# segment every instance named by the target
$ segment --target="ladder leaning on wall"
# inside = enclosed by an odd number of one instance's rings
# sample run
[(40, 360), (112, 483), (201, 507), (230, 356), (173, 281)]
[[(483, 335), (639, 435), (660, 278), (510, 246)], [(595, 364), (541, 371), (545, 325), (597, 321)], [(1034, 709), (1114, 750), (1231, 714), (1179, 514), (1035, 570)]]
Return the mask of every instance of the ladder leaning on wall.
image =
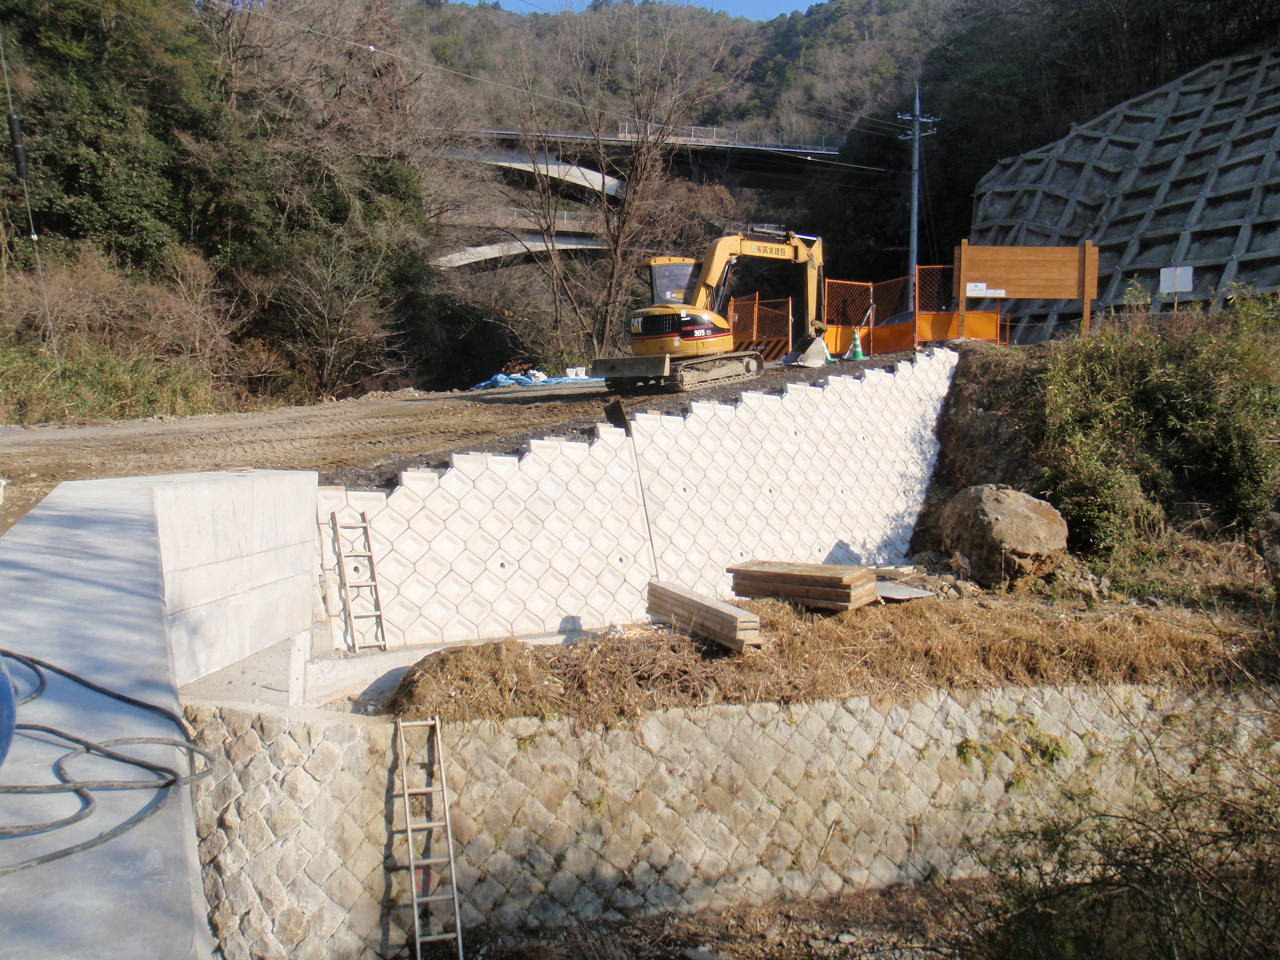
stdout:
[(372, 649), (387, 650), (386, 634), (368, 516), (365, 512), (360, 512), (358, 521), (343, 522), (336, 511), (331, 513), (331, 518), (344, 617), (348, 633), (351, 652), (356, 653)]
[[(395, 728), (398, 770), (398, 792), (393, 797), (391, 830), (394, 837), (403, 834), (406, 856), (400, 867), (408, 871), (408, 901), (401, 905), (412, 910), (414, 923), (414, 958), (426, 960), (432, 946), (454, 941), (458, 960), (464, 960), (462, 927), (456, 877), (456, 863), (439, 716), (427, 720), (414, 721), (397, 719)], [(411, 758), (409, 741), (418, 729), (425, 731), (425, 743), (413, 745), (417, 750)], [(452, 929), (447, 929), (447, 905), (452, 904)], [(397, 828), (395, 821), (401, 818), (404, 823)]]

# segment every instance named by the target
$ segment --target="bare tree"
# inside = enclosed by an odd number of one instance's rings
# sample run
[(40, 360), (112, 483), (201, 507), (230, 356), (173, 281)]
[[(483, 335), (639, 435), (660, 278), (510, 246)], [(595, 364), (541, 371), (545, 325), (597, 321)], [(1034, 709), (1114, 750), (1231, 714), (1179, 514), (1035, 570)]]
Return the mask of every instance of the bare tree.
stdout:
[[(225, 96), (237, 109), (227, 138), (192, 154), (207, 167), (207, 181), (226, 185), (209, 200), (210, 217), (225, 203), (229, 246), (237, 244), (259, 255), (237, 261), (223, 279), (242, 305), (242, 339), (278, 342), (295, 369), (311, 377), (313, 389), (337, 395), (405, 367), (396, 323), (431, 324), (431, 317), (396, 316), (397, 303), (425, 274), (432, 221), (456, 204), (471, 178), (449, 154), (458, 143), (462, 101), (451, 78), (433, 69), (410, 44), (397, 11), (382, 0), (275, 0), (268, 4), (202, 5), (205, 26), (219, 51), (220, 77)], [(250, 194), (230, 171), (247, 165), (256, 167)]]
[(367, 385), (370, 380), (400, 372), (405, 366), (396, 335), (388, 323), (389, 305), (384, 281), (388, 256), (395, 244), (388, 236), (354, 249), (352, 242), (339, 237), (330, 239), (314, 249), (301, 252), (273, 292), (270, 301), (287, 319), (290, 329), (283, 346), (298, 367), (307, 374), (317, 390), (326, 395), (341, 395)]
[[(526, 68), (524, 142), (532, 164), (533, 198), (530, 213), (547, 251), (538, 258), (553, 303), (547, 339), (565, 353), (594, 356), (619, 346), (637, 265), (654, 250), (666, 249), (696, 221), (695, 234), (702, 222), (682, 201), (689, 192), (673, 189), (667, 166), (681, 129), (747, 65), (728, 63), (726, 39), (685, 29), (687, 11), (669, 5), (602, 6), (579, 18), (557, 64), (538, 63), (538, 73)], [(563, 232), (564, 186), (552, 164), (560, 156), (571, 156), (580, 167), (593, 172), (578, 189), (582, 210), (603, 245), (598, 255), (586, 262), (557, 248), (556, 239)], [(576, 143), (556, 136), (566, 131), (582, 137)], [(545, 93), (548, 77), (555, 78), (554, 94)]]

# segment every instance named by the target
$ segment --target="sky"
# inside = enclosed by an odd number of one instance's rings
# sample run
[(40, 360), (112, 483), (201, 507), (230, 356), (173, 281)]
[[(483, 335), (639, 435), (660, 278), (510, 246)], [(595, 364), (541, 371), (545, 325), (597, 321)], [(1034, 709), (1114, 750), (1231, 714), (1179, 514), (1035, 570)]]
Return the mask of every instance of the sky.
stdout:
[[(766, 20), (795, 11), (803, 11), (819, 0), (745, 0), (702, 0), (688, 4), (757, 20)], [(578, 11), (585, 9), (590, 0), (500, 0), (502, 8), (515, 12), (532, 12), (536, 11), (555, 12), (567, 9)]]

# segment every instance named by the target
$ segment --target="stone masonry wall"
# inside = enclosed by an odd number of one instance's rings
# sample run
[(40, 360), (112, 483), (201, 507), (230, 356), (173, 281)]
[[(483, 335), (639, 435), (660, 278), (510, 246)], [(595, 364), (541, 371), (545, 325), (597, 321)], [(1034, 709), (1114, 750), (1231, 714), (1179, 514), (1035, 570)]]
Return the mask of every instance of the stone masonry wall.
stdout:
[(389, 876), (384, 868), (391, 769), (391, 724), (331, 712), (184, 703), (199, 744), (217, 756), (212, 776), (193, 784), (200, 857), (213, 934), (226, 960), (249, 957), (318, 960), (391, 956), (408, 939), (402, 925), (406, 917), (390, 916), (384, 906), (390, 896)]
[[(657, 711), (633, 728), (578, 731), (569, 720), (458, 723), (444, 728), (465, 924), (555, 924), (633, 913), (759, 903), (777, 896), (820, 897), (939, 874), (959, 876), (975, 869), (964, 847), (1009, 817), (1043, 808), (1067, 789), (1091, 788), (1100, 800), (1129, 804), (1155, 761), (1177, 769), (1206, 741), (1198, 716), (1243, 743), (1265, 729), (1270, 712), (1245, 695), (1120, 687), (929, 692), (904, 700), (858, 698), (785, 707), (768, 704)], [(372, 957), (389, 955), (405, 942), (405, 911), (389, 907), (404, 895), (396, 878), (382, 869), (388, 848), (389, 724), (335, 714), (262, 712), (198, 705), (187, 708), (202, 745), (221, 753), (215, 776), (197, 791), (196, 803), (211, 920), (225, 957)]]
[[(634, 415), (630, 433), (601, 424), (592, 443), (534, 439), (521, 457), (462, 453), (441, 475), (429, 470), (405, 471), (391, 494), (321, 487), (319, 502), (323, 567), (332, 586), (339, 582), (337, 543), (347, 552), (365, 552), (361, 533), (334, 526), (368, 519), (387, 645), (393, 647), (597, 628), (644, 617), (646, 583), (655, 576), (715, 596), (730, 596), (727, 564), (754, 558), (807, 562), (870, 563), (904, 557), (938, 451), (934, 427), (957, 362), (954, 351), (934, 350), (900, 364), (893, 374), (871, 369), (858, 378), (833, 376), (821, 387), (790, 385), (783, 396), (747, 392), (736, 405), (692, 401), (687, 416)], [(342, 598), (356, 613), (370, 611), (371, 589), (355, 587)], [(363, 559), (347, 569), (349, 582), (368, 581)], [(343, 645), (350, 650), (357, 646), (344, 625)], [(373, 626), (374, 618), (356, 619), (357, 631)]]

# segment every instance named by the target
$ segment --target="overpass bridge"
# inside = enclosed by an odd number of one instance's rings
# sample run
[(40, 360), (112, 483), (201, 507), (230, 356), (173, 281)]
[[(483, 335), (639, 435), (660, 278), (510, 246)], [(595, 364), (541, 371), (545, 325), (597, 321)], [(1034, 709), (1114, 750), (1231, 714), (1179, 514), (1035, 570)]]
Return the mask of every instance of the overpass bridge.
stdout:
[[(789, 155), (837, 155), (843, 143), (844, 135), (823, 133), (789, 136), (782, 132), (738, 131), (732, 128), (713, 126), (682, 126), (664, 140), (669, 145), (693, 150), (755, 152)], [(536, 133), (536, 139), (543, 142), (571, 145), (598, 143), (625, 148), (638, 142), (644, 132), (639, 123), (622, 121), (613, 134), (599, 135), (565, 131)], [(469, 136), (491, 140), (524, 142), (530, 135), (520, 130), (487, 128), (456, 132)]]
[[(731, 129), (707, 126), (678, 127), (665, 141), (674, 148), (669, 163), (675, 173), (697, 182), (723, 182), (729, 179), (745, 186), (777, 186), (779, 180), (794, 179), (798, 185), (804, 183), (814, 160), (831, 160), (839, 151), (843, 137), (820, 134), (798, 137), (747, 135)], [(588, 161), (600, 162), (600, 153), (619, 155), (634, 147), (645, 132), (638, 124), (623, 122), (608, 136), (567, 131), (536, 133), (536, 142), (555, 145), (555, 149), (528, 149), (529, 133), (511, 129), (479, 129), (452, 132), (495, 144), (490, 149), (455, 149), (445, 154), (452, 159), (486, 164), (524, 178), (546, 177), (570, 195), (624, 197), (627, 185), (622, 179), (588, 165)], [(460, 220), (457, 212), (440, 218), (441, 223), (459, 226), (488, 226), (504, 230), (510, 238), (471, 246), (434, 258), (433, 265), (447, 269), (483, 262), (532, 255), (552, 248), (564, 250), (601, 250), (605, 246), (594, 238), (588, 218), (568, 214), (547, 238), (530, 214), (483, 219), (485, 215), (472, 210)]]

